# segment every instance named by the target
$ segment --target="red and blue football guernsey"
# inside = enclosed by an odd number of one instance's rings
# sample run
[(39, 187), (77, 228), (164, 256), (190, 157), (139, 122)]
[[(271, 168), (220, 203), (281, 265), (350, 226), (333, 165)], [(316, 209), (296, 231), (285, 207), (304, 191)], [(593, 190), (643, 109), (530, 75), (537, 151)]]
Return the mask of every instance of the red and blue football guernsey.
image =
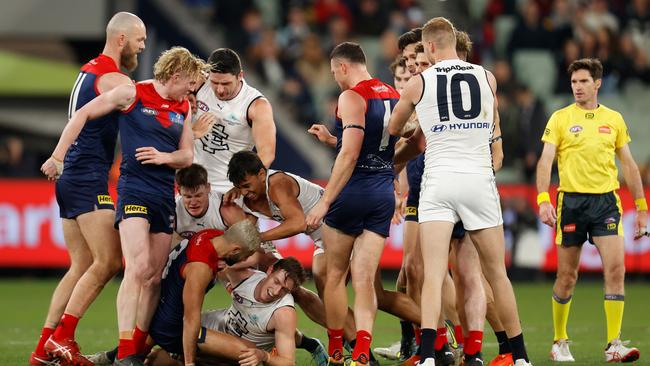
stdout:
[(132, 194), (137, 193), (168, 199), (173, 199), (174, 191), (174, 169), (166, 165), (143, 164), (135, 158), (136, 148), (145, 147), (153, 147), (161, 152), (171, 153), (177, 150), (180, 142), (184, 124), (189, 112), (189, 102), (185, 99), (181, 101), (165, 99), (157, 93), (152, 82), (138, 82), (136, 86), (136, 101), (119, 117), (120, 138), (122, 150), (122, 160), (118, 185), (118, 191), (120, 195), (124, 193)]

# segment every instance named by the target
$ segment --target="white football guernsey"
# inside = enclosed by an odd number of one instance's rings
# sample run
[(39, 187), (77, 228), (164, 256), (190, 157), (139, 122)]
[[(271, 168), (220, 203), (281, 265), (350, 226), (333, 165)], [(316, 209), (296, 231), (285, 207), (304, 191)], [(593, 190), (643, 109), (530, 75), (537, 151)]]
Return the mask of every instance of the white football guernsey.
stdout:
[(208, 112), (218, 117), (210, 132), (200, 139), (194, 141), (194, 162), (200, 164), (208, 170), (208, 179), (213, 191), (225, 193), (233, 187), (227, 177), (227, 169), (230, 159), (234, 153), (244, 150), (252, 150), (254, 145), (251, 122), (248, 118), (248, 110), (253, 101), (264, 97), (258, 90), (250, 86), (242, 78), (242, 88), (234, 98), (224, 101), (218, 99), (211, 87), (210, 83), (206, 82), (197, 93), (197, 117)]
[(206, 229), (216, 229), (225, 231), (227, 228), (220, 213), (220, 210), (222, 202), (222, 195), (214, 191), (210, 191), (209, 196), (209, 205), (205, 214), (200, 217), (195, 217), (189, 214), (182, 202), (182, 196), (178, 195), (176, 198), (176, 226), (175, 230), (183, 239), (188, 239), (197, 232)]

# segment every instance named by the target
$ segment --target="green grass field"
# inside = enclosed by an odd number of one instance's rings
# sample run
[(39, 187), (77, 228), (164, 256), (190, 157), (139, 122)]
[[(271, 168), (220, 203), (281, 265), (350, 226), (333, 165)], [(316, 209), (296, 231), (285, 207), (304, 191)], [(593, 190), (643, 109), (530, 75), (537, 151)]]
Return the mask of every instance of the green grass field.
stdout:
[[(26, 365), (30, 353), (34, 347), (44, 319), (51, 293), (56, 285), (56, 280), (26, 279), (0, 279), (0, 365)], [(605, 332), (602, 285), (598, 282), (579, 283), (574, 297), (569, 325), (569, 334), (572, 338), (572, 352), (577, 361), (575, 365), (589, 365), (602, 364)], [(550, 301), (551, 283), (539, 283), (531, 284), (517, 283), (515, 287), (529, 354), (534, 365), (549, 365), (553, 363), (547, 360), (553, 334), (552, 330)], [(115, 299), (118, 283), (114, 281), (109, 284), (82, 320), (77, 331), (77, 339), (86, 354), (113, 347), (117, 341)], [(623, 326), (623, 339), (633, 339), (633, 345), (641, 349), (642, 355), (638, 364), (650, 365), (650, 347), (650, 286), (646, 283), (634, 283), (627, 286), (625, 314)], [(398, 320), (379, 312), (374, 331), (373, 347), (386, 345), (399, 339), (399, 325)], [(205, 308), (227, 307), (228, 296), (220, 288), (216, 288), (207, 296)], [(325, 332), (300, 313), (299, 326), (306, 334), (319, 337), (326, 344)], [(487, 324), (483, 351), (487, 361), (496, 354), (496, 341)], [(305, 351), (299, 350), (297, 355), (298, 365), (309, 365), (311, 360)]]

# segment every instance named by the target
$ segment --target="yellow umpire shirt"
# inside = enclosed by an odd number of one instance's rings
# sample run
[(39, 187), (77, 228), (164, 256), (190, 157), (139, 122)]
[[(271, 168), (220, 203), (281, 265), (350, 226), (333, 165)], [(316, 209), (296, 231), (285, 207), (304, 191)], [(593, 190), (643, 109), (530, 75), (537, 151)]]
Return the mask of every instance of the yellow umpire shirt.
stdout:
[(601, 104), (594, 110), (585, 110), (574, 104), (554, 112), (548, 122), (542, 138), (542, 142), (551, 143), (557, 147), (558, 167), (560, 180), (559, 191), (566, 192), (601, 194), (619, 189), (618, 172), (615, 162), (616, 150), (624, 146), (631, 140), (625, 123), (620, 113), (606, 107)]

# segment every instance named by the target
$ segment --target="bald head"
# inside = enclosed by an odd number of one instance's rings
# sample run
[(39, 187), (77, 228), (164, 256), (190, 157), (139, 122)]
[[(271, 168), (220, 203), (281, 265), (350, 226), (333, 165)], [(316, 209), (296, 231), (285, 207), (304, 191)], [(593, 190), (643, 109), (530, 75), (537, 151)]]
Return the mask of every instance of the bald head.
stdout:
[(138, 28), (143, 29), (145, 28), (145, 26), (141, 19), (137, 16), (131, 13), (127, 12), (118, 12), (112, 17), (108, 23), (106, 28), (106, 32), (107, 38), (115, 37), (123, 34), (127, 34)]
[(422, 32), (422, 38), (424, 42), (432, 42), (436, 48), (441, 48), (443, 49), (456, 47), (456, 37), (455, 28), (449, 20), (443, 17), (437, 17), (428, 21), (424, 26)]

